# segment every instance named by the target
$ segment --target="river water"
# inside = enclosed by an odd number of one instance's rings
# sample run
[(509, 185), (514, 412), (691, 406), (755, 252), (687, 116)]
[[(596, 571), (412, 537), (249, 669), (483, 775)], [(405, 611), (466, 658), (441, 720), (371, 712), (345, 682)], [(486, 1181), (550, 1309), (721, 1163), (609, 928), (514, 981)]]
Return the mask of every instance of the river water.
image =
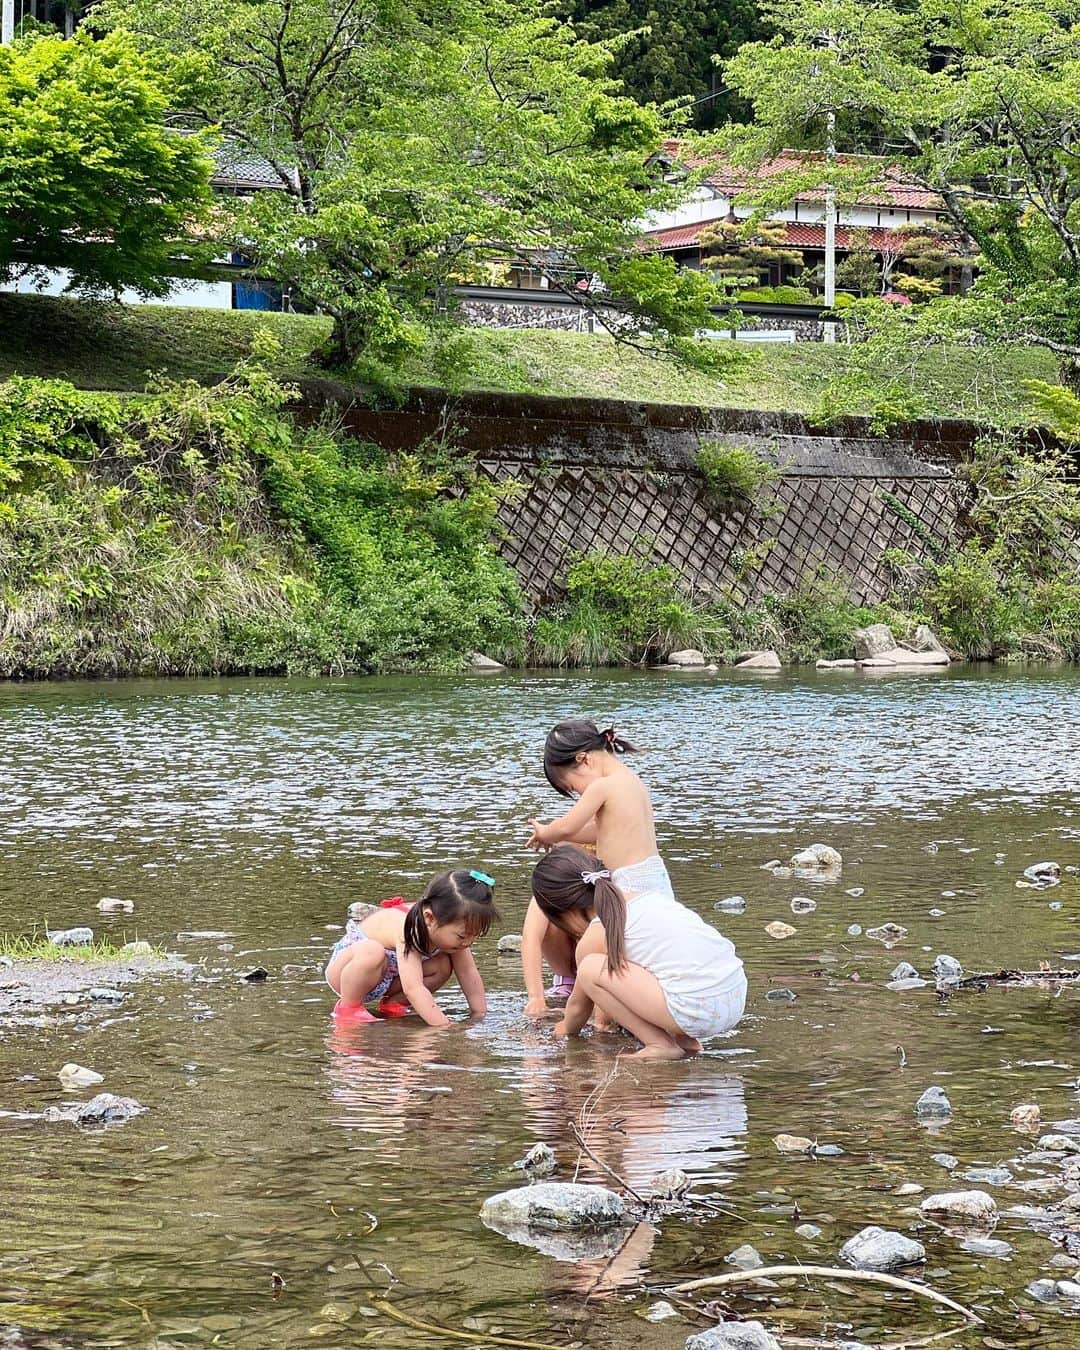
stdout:
[[(51, 1025), (0, 1032), (0, 1125), (0, 1326), (21, 1326), (29, 1344), (75, 1346), (450, 1346), (467, 1342), (410, 1327), (389, 1314), (560, 1346), (679, 1348), (699, 1320), (645, 1321), (662, 1283), (725, 1270), (724, 1255), (747, 1241), (772, 1261), (835, 1264), (840, 1243), (869, 1222), (917, 1235), (928, 1249), (927, 1281), (982, 1313), (986, 1323), (946, 1344), (1080, 1346), (1080, 1321), (1066, 1305), (1040, 1306), (1023, 1291), (1035, 1277), (1073, 1277), (1080, 1261), (1014, 1207), (1041, 1203), (1025, 1183), (1054, 1168), (1024, 1164), (1032, 1145), (1008, 1126), (1011, 1106), (1035, 1100), (1048, 1123), (1080, 1117), (1080, 998), (1075, 990), (1001, 989), (938, 1000), (933, 988), (893, 993), (884, 984), (900, 959), (926, 972), (936, 952), (951, 952), (970, 970), (1080, 961), (1080, 884), (1073, 873), (1051, 891), (1016, 888), (1024, 866), (1045, 859), (1080, 864), (1080, 679), (1075, 671), (957, 670), (943, 674), (708, 676), (632, 673), (322, 681), (240, 680), (0, 686), (0, 931), (89, 923), (116, 940), (145, 937), (198, 963), (195, 979), (143, 983), (117, 1012), (62, 1008)], [(633, 762), (653, 789), (661, 846), (681, 898), (722, 925), (746, 961), (752, 992), (742, 1026), (695, 1062), (614, 1068), (616, 1037), (555, 1046), (548, 1027), (525, 1022), (519, 963), (495, 955), (494, 933), (476, 949), (492, 1002), (487, 1020), (440, 1033), (409, 1019), (335, 1034), (320, 966), (352, 900), (409, 894), (444, 866), (478, 866), (495, 874), (504, 932), (518, 929), (528, 889), (527, 817), (562, 809), (540, 774), (540, 746), (551, 723), (573, 713), (609, 719), (644, 748)], [(579, 1156), (569, 1124), (609, 1077), (595, 1105), (592, 1150), (633, 1186), (678, 1165), (714, 1205), (637, 1229), (617, 1254), (566, 1263), (486, 1230), (477, 1217), (484, 1197), (519, 1180), (510, 1166), (538, 1139), (550, 1143), (568, 1180)], [(887, 1290), (814, 1281), (781, 1289), (723, 1291), (728, 1308), (793, 1336), (889, 1344), (956, 1326), (952, 1313)], [(955, 1189), (965, 1169), (1006, 1163), (1014, 1178), (996, 1187), (1003, 1255), (989, 1256), (923, 1221), (900, 1184)], [(55, 1073), (74, 1059), (150, 1109), (128, 1125), (95, 1134), (21, 1117), (67, 1098)], [(760, 866), (817, 840), (843, 852), (839, 879), (776, 878)], [(913, 1102), (932, 1083), (948, 1090), (954, 1120), (933, 1131), (915, 1121)], [(782, 1157), (771, 1142), (782, 1131), (841, 1146), (839, 1158)], [(909, 929), (893, 949), (847, 930), (889, 921)], [(98, 916), (102, 896), (133, 899), (135, 916)], [(266, 984), (242, 984), (236, 973), (259, 963), (271, 973)], [(715, 901), (742, 894), (745, 914), (716, 914)], [(946, 1150), (960, 1161), (953, 1179), (930, 1156)], [(763, 931), (775, 919), (798, 932), (778, 942)], [(816, 912), (793, 916), (793, 897), (814, 898)], [(587, 1158), (581, 1175), (604, 1180)]]

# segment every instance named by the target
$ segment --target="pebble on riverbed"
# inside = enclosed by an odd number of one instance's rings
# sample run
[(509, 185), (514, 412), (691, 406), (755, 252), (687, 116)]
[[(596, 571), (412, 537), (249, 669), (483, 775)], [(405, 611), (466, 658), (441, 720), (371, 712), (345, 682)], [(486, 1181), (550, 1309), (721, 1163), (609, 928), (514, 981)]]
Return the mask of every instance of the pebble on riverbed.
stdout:
[(885, 1230), (877, 1226), (868, 1226), (847, 1241), (840, 1250), (840, 1257), (847, 1264), (857, 1269), (865, 1270), (888, 1271), (926, 1261), (926, 1251), (922, 1244), (898, 1232)]
[(692, 1335), (685, 1341), (685, 1350), (781, 1350), (780, 1344), (759, 1321), (726, 1322)]

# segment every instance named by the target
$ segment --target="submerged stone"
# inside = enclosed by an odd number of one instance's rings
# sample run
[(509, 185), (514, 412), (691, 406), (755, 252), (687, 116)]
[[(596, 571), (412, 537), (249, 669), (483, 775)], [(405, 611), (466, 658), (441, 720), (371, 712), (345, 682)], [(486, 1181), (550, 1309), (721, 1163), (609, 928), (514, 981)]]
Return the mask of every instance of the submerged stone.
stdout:
[(912, 964), (906, 961), (901, 961), (892, 971), (889, 977), (891, 981), (909, 980), (919, 978), (919, 972)]
[(730, 1264), (741, 1270), (751, 1270), (763, 1267), (765, 1263), (759, 1252), (751, 1244), (743, 1244), (727, 1255), (724, 1259), (726, 1264)]
[(939, 954), (932, 966), (933, 973), (939, 982), (949, 982), (956, 981), (962, 978), (964, 973), (962, 965), (956, 958), (946, 954)]
[(996, 1223), (998, 1215), (997, 1205), (990, 1195), (978, 1189), (934, 1194), (926, 1198), (919, 1207), (924, 1217), (955, 1224), (973, 1224), (981, 1226), (990, 1226)]
[(898, 1232), (885, 1230), (878, 1226), (868, 1226), (846, 1242), (840, 1250), (840, 1259), (857, 1269), (886, 1271), (926, 1261), (926, 1252), (922, 1244)]
[(794, 854), (789, 862), (792, 867), (805, 868), (818, 868), (826, 870), (838, 870), (842, 865), (842, 855), (835, 849), (830, 846), (820, 843), (814, 843)]
[(943, 1152), (932, 1155), (930, 1160), (945, 1169), (950, 1171), (955, 1169), (959, 1164), (959, 1160), (953, 1155)]
[(952, 1114), (951, 1104), (944, 1090), (939, 1086), (931, 1086), (926, 1089), (919, 1098), (915, 1106), (915, 1114), (917, 1118), (924, 1120), (949, 1118)]
[(685, 1343), (685, 1350), (781, 1350), (780, 1344), (759, 1321), (726, 1322), (690, 1336)]
[(42, 1117), (49, 1122), (68, 1122), (83, 1126), (111, 1125), (124, 1122), (136, 1115), (144, 1113), (147, 1109), (134, 1099), (106, 1092), (98, 1094), (87, 1102), (67, 1107), (48, 1107)]

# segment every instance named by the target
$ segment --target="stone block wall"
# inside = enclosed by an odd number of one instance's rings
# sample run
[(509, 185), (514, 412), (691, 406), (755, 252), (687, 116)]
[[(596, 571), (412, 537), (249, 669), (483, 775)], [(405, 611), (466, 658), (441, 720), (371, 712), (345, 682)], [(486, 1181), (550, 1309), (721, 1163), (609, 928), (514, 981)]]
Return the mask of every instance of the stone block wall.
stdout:
[[(749, 603), (762, 595), (839, 585), (857, 602), (883, 600), (894, 584), (885, 554), (896, 547), (920, 556), (946, 545), (961, 527), (968, 488), (954, 470), (977, 433), (966, 422), (930, 421), (909, 424), (888, 437), (874, 436), (865, 422), (855, 418), (827, 431), (812, 428), (798, 415), (484, 393), (449, 396), (442, 391), (416, 390), (403, 406), (386, 410), (355, 406), (344, 412), (352, 433), (393, 450), (415, 449), (427, 438), (449, 438), (492, 482), (519, 484), (499, 508), (500, 550), (535, 603), (558, 598), (570, 562), (581, 552), (600, 548), (674, 566), (688, 588), (701, 595), (718, 592)], [(778, 475), (754, 502), (718, 502), (695, 466), (698, 449), (707, 441), (747, 447), (774, 465)], [(309, 404), (317, 405), (326, 395), (309, 390)]]

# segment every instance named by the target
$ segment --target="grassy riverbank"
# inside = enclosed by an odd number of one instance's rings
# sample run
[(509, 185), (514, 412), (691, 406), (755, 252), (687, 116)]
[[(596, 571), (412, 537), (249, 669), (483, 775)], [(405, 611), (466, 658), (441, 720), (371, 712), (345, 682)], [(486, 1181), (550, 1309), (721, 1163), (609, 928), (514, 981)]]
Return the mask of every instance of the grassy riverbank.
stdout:
[[(323, 374), (311, 357), (328, 332), (328, 322), (318, 317), (146, 306), (130, 308), (42, 297), (0, 295), (0, 379), (16, 374), (68, 379), (81, 388), (122, 391), (142, 390), (149, 372), (202, 380), (223, 376), (249, 352), (256, 331), (271, 331), (281, 348), (271, 364), (275, 375), (286, 378)], [(807, 343), (738, 348), (743, 360), (717, 379), (617, 345), (605, 335), (532, 330), (475, 330), (455, 346), (452, 378), (458, 387), (573, 396), (809, 412), (816, 407), (829, 380), (842, 373), (850, 359), (847, 347)], [(1031, 378), (1054, 379), (1054, 358), (1039, 349), (993, 350), (943, 346), (914, 357), (910, 376), (922, 391), (928, 414), (1022, 422), (1031, 413), (1023, 382)], [(447, 378), (446, 362), (430, 347), (403, 372), (407, 382), (439, 385)], [(882, 372), (883, 383), (896, 372)]]

